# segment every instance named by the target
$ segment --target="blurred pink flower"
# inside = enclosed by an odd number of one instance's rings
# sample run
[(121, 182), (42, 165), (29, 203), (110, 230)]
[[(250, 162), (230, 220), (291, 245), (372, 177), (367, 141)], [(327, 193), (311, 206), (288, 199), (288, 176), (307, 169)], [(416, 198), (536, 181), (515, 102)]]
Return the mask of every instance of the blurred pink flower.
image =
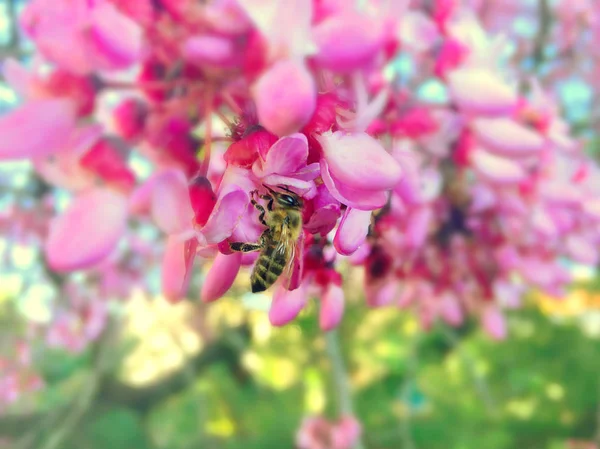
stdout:
[[(40, 52), (50, 61), (59, 65), (72, 73), (83, 74), (96, 70), (111, 70), (127, 68), (141, 58), (143, 44), (141, 27), (119, 11), (113, 4), (105, 0), (90, 3), (84, 0), (35, 0), (27, 4), (20, 21), (26, 32), (35, 43)], [(119, 30), (118, 34), (113, 33), (115, 29)]]

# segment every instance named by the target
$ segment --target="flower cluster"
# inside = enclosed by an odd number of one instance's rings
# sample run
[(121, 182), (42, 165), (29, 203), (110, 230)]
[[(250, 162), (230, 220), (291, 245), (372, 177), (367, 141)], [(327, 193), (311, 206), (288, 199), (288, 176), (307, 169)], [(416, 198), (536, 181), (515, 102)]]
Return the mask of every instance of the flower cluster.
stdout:
[[(37, 177), (69, 201), (40, 232), (47, 266), (59, 274), (82, 270), (97, 283), (82, 294), (67, 281), (65, 290), (76, 289), (47, 339), (72, 349), (74, 326), (85, 341), (97, 338), (106, 310), (84, 298), (126, 295), (133, 283), (151, 288), (143, 270), (160, 256), (162, 293), (173, 302), (187, 295), (196, 263), (211, 262), (200, 289), (203, 302), (221, 298), (233, 284), (241, 267), (253, 265), (258, 253), (234, 253), (230, 242), (258, 243), (265, 230), (252, 200), (273, 190), (292, 192), (304, 201), (301, 237), (291, 261), (301, 268), (296, 279), (275, 284), (269, 316), (275, 326), (293, 321), (311, 296), (320, 300), (320, 328), (330, 330), (341, 321), (345, 302), (340, 263), (344, 258), (363, 269), (366, 300), (370, 306), (414, 307), (426, 328), (439, 318), (458, 326), (467, 314), (479, 316), (492, 337), (505, 336), (502, 308), (517, 306), (526, 287), (536, 287), (558, 295), (570, 280), (562, 260), (596, 264), (600, 233), (597, 170), (560, 116), (558, 104), (535, 78), (517, 79), (505, 39), (489, 36), (483, 24), (495, 30), (493, 20), (478, 17), (479, 1), (367, 2), (363, 7), (344, 1), (172, 0), (31, 0), (21, 18), (22, 28), (37, 48), (36, 59), (27, 67), (11, 59), (3, 64), (3, 74), (24, 103), (0, 119), (0, 160), (30, 159)], [(136, 240), (137, 232), (151, 224), (165, 241), (158, 251)], [(436, 85), (444, 98), (424, 99), (421, 88)], [(410, 61), (417, 76), (406, 75), (402, 62)]]

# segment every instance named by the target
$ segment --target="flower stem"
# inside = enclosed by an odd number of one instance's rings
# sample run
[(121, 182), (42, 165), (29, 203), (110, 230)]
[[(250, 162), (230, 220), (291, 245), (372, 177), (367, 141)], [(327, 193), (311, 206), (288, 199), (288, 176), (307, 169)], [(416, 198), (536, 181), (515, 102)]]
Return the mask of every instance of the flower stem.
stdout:
[[(326, 348), (332, 367), (332, 373), (333, 381), (336, 389), (338, 405), (337, 406), (339, 415), (343, 415), (354, 416), (351, 394), (346, 368), (341, 351), (337, 329), (325, 333)], [(364, 444), (360, 438), (355, 444), (354, 449), (364, 449)]]

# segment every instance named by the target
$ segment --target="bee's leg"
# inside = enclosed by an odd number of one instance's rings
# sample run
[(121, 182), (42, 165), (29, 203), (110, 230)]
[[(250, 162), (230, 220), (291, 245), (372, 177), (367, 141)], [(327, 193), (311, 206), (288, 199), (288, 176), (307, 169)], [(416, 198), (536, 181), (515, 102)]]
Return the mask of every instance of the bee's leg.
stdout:
[(256, 202), (254, 199), (251, 199), (251, 202), (256, 209), (260, 211), (259, 218), (258, 216), (259, 220), (263, 225), (268, 226), (266, 222), (264, 217), (266, 212), (265, 211), (264, 207)]
[(239, 242), (230, 242), (229, 244), (230, 248), (234, 251), (241, 252), (250, 252), (262, 250), (263, 246), (260, 242), (259, 244)]

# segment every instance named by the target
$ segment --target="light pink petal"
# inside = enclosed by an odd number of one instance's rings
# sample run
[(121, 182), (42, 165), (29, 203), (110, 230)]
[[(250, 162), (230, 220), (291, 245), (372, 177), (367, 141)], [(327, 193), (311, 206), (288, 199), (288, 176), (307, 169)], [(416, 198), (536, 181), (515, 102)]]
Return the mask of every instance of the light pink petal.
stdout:
[(504, 340), (507, 335), (507, 330), (505, 317), (499, 309), (493, 305), (489, 305), (484, 310), (481, 318), (483, 327), (490, 337), (497, 341)]
[(597, 264), (599, 256), (597, 247), (592, 243), (592, 239), (588, 239), (581, 235), (572, 234), (566, 237), (565, 242), (566, 248), (568, 253), (571, 258), (580, 263), (592, 266)]
[(320, 328), (324, 331), (328, 331), (333, 329), (338, 325), (341, 320), (344, 310), (345, 301), (344, 300), (344, 293), (341, 287), (334, 284), (330, 284), (324, 294), (321, 300), (321, 306), (319, 320)]
[(333, 444), (332, 447), (336, 449), (350, 449), (355, 447), (362, 432), (361, 424), (357, 419), (352, 416), (347, 415), (342, 417), (337, 425), (332, 430), (332, 434), (331, 439)]
[(314, 45), (311, 40), (312, 3), (304, 0), (288, 0), (284, 2), (276, 0), (238, 0), (237, 2), (250, 18), (267, 41), (269, 45), (269, 58), (274, 59), (285, 57), (301, 57), (314, 51)]
[(31, 74), (27, 68), (14, 58), (6, 58), (2, 64), (2, 73), (8, 85), (22, 98), (27, 99), (31, 89), (35, 82), (35, 77)]
[(205, 302), (210, 302), (218, 299), (224, 295), (233, 284), (241, 265), (241, 261), (242, 257), (241, 253), (235, 253), (228, 255), (219, 253), (215, 259), (204, 280), (201, 291), (201, 300)]
[(269, 175), (262, 178), (262, 182), (267, 185), (272, 186), (284, 185), (292, 188), (304, 197), (304, 192), (306, 192), (313, 189), (315, 186), (314, 182), (310, 181), (306, 181), (290, 177), (278, 175)]
[(75, 126), (75, 106), (67, 99), (47, 99), (29, 102), (14, 110), (0, 117), (0, 160), (24, 159), (47, 156), (60, 150), (66, 145)]
[(404, 238), (407, 245), (412, 248), (420, 248), (424, 243), (430, 231), (430, 226), (434, 217), (433, 210), (429, 207), (424, 206), (417, 209), (409, 216)]
[(400, 286), (399, 282), (393, 279), (391, 279), (384, 282), (365, 286), (365, 294), (366, 302), (369, 307), (383, 307), (391, 304), (398, 299), (400, 292)]
[(298, 170), (293, 174), (295, 178), (301, 179), (306, 181), (313, 180), (319, 176), (320, 168), (319, 163), (311, 163), (305, 167)]
[(476, 68), (465, 68), (450, 72), (448, 75), (448, 83), (451, 95), (458, 105), (467, 112), (483, 114), (491, 114), (508, 112), (517, 105), (518, 96), (515, 87), (509, 85), (501, 79), (495, 74), (488, 70)]
[(334, 133), (326, 133), (317, 138), (323, 147), (323, 153), (329, 167), (330, 174), (338, 183), (355, 190), (362, 190), (371, 191), (391, 189), (401, 180), (402, 170), (399, 163), (389, 154), (385, 150), (377, 140), (365, 133), (347, 133), (338, 131)]
[(191, 63), (204, 64), (228, 65), (234, 62), (235, 48), (231, 39), (224, 37), (213, 35), (200, 35), (190, 37), (183, 43), (182, 50), (184, 58)]
[(493, 283), (494, 300), (503, 307), (511, 309), (515, 309), (521, 306), (521, 299), (526, 290), (524, 284), (518, 285), (504, 279), (498, 279)]
[(317, 93), (314, 79), (303, 64), (292, 60), (281, 60), (270, 67), (256, 82), (251, 89), (260, 123), (269, 131), (279, 136), (283, 136), (299, 131), (310, 119), (315, 109)]
[(49, 234), (45, 247), (46, 257), (51, 268), (57, 271), (66, 271), (90, 267), (108, 256), (115, 248), (118, 242), (125, 232), (127, 219), (127, 198), (119, 192), (109, 189), (99, 188), (84, 192), (76, 197), (63, 214), (54, 218), (51, 223)]
[(498, 183), (515, 183), (524, 179), (527, 175), (526, 171), (518, 162), (499, 156), (490, 153), (481, 149), (477, 149), (471, 153), (470, 158), (472, 164), (477, 171), (490, 181)]
[(161, 276), (162, 292), (166, 299), (173, 303), (183, 298), (187, 291), (191, 277), (191, 272), (186, 255), (186, 246), (189, 244), (177, 236), (170, 236), (167, 240), (162, 262)]
[(151, 176), (140, 185), (134, 189), (129, 198), (129, 213), (135, 215), (141, 215), (151, 212), (152, 196), (157, 178), (163, 174), (159, 173)]
[(376, 56), (383, 43), (383, 29), (382, 25), (365, 14), (350, 10), (348, 10), (340, 14), (335, 14), (324, 20), (314, 27), (313, 34), (318, 50), (314, 58), (321, 67), (340, 72), (352, 71), (363, 67)]
[(387, 200), (387, 194), (383, 191), (375, 191), (355, 190), (337, 183), (335, 181), (329, 172), (329, 168), (325, 159), (321, 159), (321, 175), (324, 183), (333, 197), (340, 202), (356, 209), (365, 210), (373, 210), (384, 206)]
[(458, 299), (455, 295), (449, 293), (445, 293), (440, 299), (439, 312), (444, 321), (449, 324), (453, 326), (458, 326), (462, 324), (464, 318), (462, 309), (460, 303)]
[(542, 149), (544, 145), (544, 140), (542, 136), (536, 132), (531, 130), (511, 119), (507, 118), (479, 118), (472, 121), (472, 128), (481, 143), (490, 151), (503, 156), (510, 157), (524, 157), (533, 155)]
[(90, 20), (91, 24), (87, 37), (90, 55), (93, 59), (97, 69), (121, 69), (126, 68), (134, 63), (142, 56), (143, 42), (143, 30), (136, 22), (124, 15), (113, 5), (107, 2), (103, 2), (93, 8)]
[(334, 246), (340, 254), (349, 255), (355, 252), (365, 241), (371, 221), (371, 211), (364, 211), (348, 207), (345, 212), (342, 218), (339, 226), (334, 238)]
[(306, 136), (303, 134), (297, 133), (290, 136), (283, 137), (276, 142), (269, 150), (267, 154), (265, 163), (263, 164), (263, 170), (259, 171), (255, 169), (261, 161), (257, 160), (254, 165), (253, 170), (256, 175), (260, 177), (270, 174), (291, 174), (298, 170), (301, 166), (306, 165), (306, 161), (308, 154), (308, 144)]
[(303, 282), (300, 287), (292, 291), (286, 290), (284, 286), (280, 284), (274, 292), (273, 299), (269, 313), (269, 321), (275, 326), (283, 326), (295, 318), (300, 312), (306, 304), (308, 299), (307, 282)]
[(245, 212), (249, 201), (248, 194), (240, 190), (235, 190), (228, 193), (218, 200), (213, 211), (209, 217), (205, 226), (202, 228), (201, 233), (207, 244), (215, 244), (224, 240), (230, 236)]
[(537, 207), (532, 210), (530, 215), (531, 219), (531, 223), (534, 229), (543, 235), (547, 237), (555, 237), (558, 231), (557, 227), (551, 215), (547, 211), (540, 207)]
[(167, 234), (175, 234), (191, 228), (194, 215), (189, 196), (189, 190), (187, 181), (183, 172), (174, 169), (163, 172), (156, 178), (153, 189), (151, 199), (151, 213), (154, 221), (161, 230)]

